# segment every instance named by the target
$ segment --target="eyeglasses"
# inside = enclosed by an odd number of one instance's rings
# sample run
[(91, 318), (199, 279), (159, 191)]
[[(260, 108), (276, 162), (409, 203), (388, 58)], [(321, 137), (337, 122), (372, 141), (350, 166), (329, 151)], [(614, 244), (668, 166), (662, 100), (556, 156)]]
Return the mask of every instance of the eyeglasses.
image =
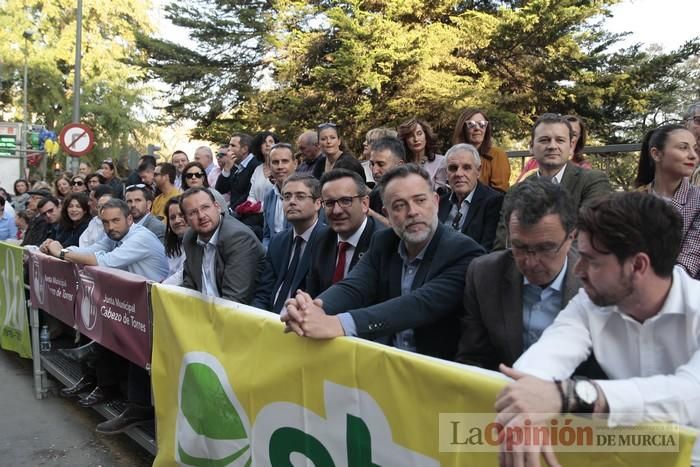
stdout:
[(192, 179), (196, 178), (199, 179), (203, 177), (205, 173), (201, 172), (196, 172), (198, 173), (186, 173), (185, 176), (188, 179)]
[(489, 122), (484, 120), (479, 121), (475, 121), (471, 120), (472, 121), (467, 121), (465, 124), (468, 129), (476, 129), (474, 128), (486, 129), (488, 126)]
[(695, 125), (700, 125), (700, 115), (696, 116), (695, 116), (688, 118), (688, 121), (692, 121)]
[(197, 208), (190, 210), (185, 214), (187, 218), (192, 219), (196, 217), (201, 213), (205, 212), (213, 207), (213, 204), (204, 204)]
[(289, 192), (285, 192), (282, 196), (284, 200), (285, 201), (289, 202), (293, 199), (295, 199), (302, 202), (309, 198), (314, 199), (316, 198), (313, 195), (305, 193), (299, 192), (293, 193)]
[(75, 180), (70, 184), (73, 186), (84, 186), (85, 183), (81, 180)]
[(51, 214), (57, 209), (54, 207), (51, 208), (46, 210), (40, 213), (41, 216), (45, 216), (49, 214)]
[(339, 126), (334, 123), (329, 122), (325, 123), (319, 124), (317, 128), (319, 131), (327, 128), (336, 128)]
[(536, 245), (532, 247), (524, 245), (516, 245), (510, 244), (510, 248), (514, 257), (521, 258), (526, 256), (530, 256), (544, 258), (551, 258), (558, 254), (561, 249), (566, 242), (571, 236), (567, 234), (562, 242), (557, 245)]
[(358, 195), (354, 196), (343, 197), (336, 199), (326, 199), (322, 200), (322, 203), (325, 208), (331, 210), (333, 209), (336, 203), (342, 208), (348, 208), (352, 205), (354, 198), (361, 198), (367, 195)]
[(227, 156), (227, 153), (217, 153), (216, 156), (217, 159), (223, 158), (223, 157)]

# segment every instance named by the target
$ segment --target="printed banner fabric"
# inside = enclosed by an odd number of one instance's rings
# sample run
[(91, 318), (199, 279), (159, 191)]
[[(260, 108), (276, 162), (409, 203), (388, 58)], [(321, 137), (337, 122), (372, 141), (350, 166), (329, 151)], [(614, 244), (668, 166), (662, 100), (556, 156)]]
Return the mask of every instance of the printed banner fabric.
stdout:
[(0, 271), (0, 278), (2, 282), (0, 288), (0, 347), (6, 350), (14, 351), (24, 358), (32, 358), (31, 345), (25, 297), (23, 257), (23, 248), (0, 241), (0, 259), (2, 265)]
[(30, 279), (30, 299), (33, 307), (41, 309), (72, 327), (75, 325), (74, 304), (76, 299), (77, 285), (76, 267), (72, 264), (44, 254), (36, 250), (32, 251), (28, 250)]
[[(317, 467), (348, 466), (448, 466), (452, 467), (497, 465), (497, 452), (448, 452), (440, 447), (438, 426), (442, 414), (493, 414), (495, 397), (507, 382), (486, 372), (401, 351), (357, 338), (316, 341), (285, 333), (277, 315), (217, 299), (206, 299), (197, 293), (170, 286), (155, 285), (150, 289), (154, 323), (152, 376), (157, 422), (158, 453), (154, 466), (190, 465), (195, 466), (270, 466), (313, 465)], [(681, 432), (679, 452), (667, 453), (629, 452), (621, 453), (581, 452), (556, 454), (563, 466), (603, 466), (688, 466), (694, 437)]]

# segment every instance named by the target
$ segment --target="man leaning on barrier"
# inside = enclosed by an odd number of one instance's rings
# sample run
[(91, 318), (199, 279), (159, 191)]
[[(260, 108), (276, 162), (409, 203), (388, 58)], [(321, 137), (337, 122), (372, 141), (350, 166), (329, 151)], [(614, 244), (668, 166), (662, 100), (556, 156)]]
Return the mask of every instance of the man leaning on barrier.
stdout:
[[(60, 243), (50, 240), (41, 245), (41, 250), (45, 253), (76, 264), (109, 267), (125, 270), (158, 282), (166, 278), (169, 269), (163, 246), (152, 232), (146, 228), (134, 223), (126, 202), (118, 199), (110, 199), (103, 204), (99, 214), (107, 236), (91, 246), (84, 248), (71, 247), (64, 249)], [(90, 356), (95, 359), (96, 381), (91, 380), (91, 375), (87, 375), (72, 387), (65, 390), (62, 394), (72, 396), (93, 388), (91, 393), (80, 400), (79, 404), (84, 407), (90, 407), (107, 401), (117, 396), (118, 377), (119, 369), (127, 365), (124, 359), (100, 347), (94, 342), (80, 349), (76, 356), (78, 360)], [(98, 424), (97, 431), (106, 434), (119, 433), (134, 425), (153, 418), (153, 409), (151, 405), (149, 376), (145, 370), (128, 362), (128, 404), (125, 411), (118, 417)]]
[[(520, 426), (526, 418), (530, 423), (545, 422), (543, 415), (562, 412), (597, 414), (608, 419), (608, 426), (634, 425), (655, 420), (700, 427), (700, 301), (700, 282), (691, 279), (681, 267), (674, 267), (680, 248), (682, 220), (677, 211), (663, 199), (644, 193), (616, 193), (593, 201), (582, 208), (577, 222), (579, 259), (574, 269), (584, 286), (537, 341), (517, 360), (512, 369), (501, 364), (501, 371), (515, 380), (504, 389), (496, 400), (497, 421), (507, 428)], [(611, 380), (570, 379), (572, 372), (593, 352)], [(501, 465), (539, 465), (539, 453), (525, 447), (501, 454)], [(550, 449), (542, 448), (548, 465), (559, 465)], [(697, 444), (693, 457), (697, 463), (699, 451)]]

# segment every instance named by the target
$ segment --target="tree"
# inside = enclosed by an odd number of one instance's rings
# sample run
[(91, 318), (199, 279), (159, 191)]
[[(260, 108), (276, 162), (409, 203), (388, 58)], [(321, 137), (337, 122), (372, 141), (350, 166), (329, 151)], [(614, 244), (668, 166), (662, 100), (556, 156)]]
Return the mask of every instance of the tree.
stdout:
[[(97, 144), (90, 158), (94, 162), (107, 157), (117, 159), (125, 153), (129, 145), (141, 145), (143, 136), (149, 133), (149, 124), (145, 121), (149, 116), (143, 115), (150, 89), (146, 86), (143, 70), (125, 62), (141, 56), (144, 52), (135, 47), (136, 33), (151, 34), (152, 27), (146, 11), (150, 3), (137, 0), (114, 0), (107, 2), (96, 0), (83, 0), (81, 121), (94, 128)], [(28, 103), (32, 123), (39, 123), (57, 131), (72, 119), (72, 108), (76, 25), (75, 18), (75, 2), (71, 0), (6, 0), (1, 2), (3, 10), (3, 25), (0, 29), (0, 62), (5, 63), (0, 75), (2, 87), (0, 104), (4, 114), (18, 121), (22, 121), (22, 88), (24, 57), (23, 31), (34, 30), (33, 38), (27, 42), (28, 72)]]

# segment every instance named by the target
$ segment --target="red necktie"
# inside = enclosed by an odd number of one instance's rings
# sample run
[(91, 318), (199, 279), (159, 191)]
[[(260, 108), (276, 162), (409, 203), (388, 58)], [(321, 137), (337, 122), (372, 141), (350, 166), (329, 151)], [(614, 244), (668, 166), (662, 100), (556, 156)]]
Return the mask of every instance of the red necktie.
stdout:
[(340, 281), (344, 278), (345, 271), (346, 257), (346, 251), (348, 246), (348, 242), (342, 242), (342, 241), (338, 243), (338, 254), (337, 258), (336, 267), (332, 279), (332, 283), (334, 284)]

